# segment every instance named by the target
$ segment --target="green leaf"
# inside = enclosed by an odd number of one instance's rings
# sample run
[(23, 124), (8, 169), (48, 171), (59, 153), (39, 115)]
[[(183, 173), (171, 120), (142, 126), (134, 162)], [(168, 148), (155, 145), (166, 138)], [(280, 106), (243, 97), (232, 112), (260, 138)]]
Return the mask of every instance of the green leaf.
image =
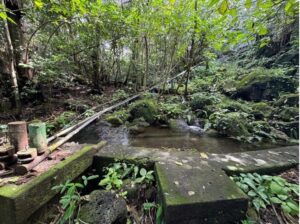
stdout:
[(161, 205), (159, 205), (156, 213), (156, 224), (162, 224), (162, 218), (163, 210)]
[(271, 181), (272, 180), (272, 176), (267, 175), (263, 175), (262, 177), (264, 180)]
[(214, 6), (215, 4), (219, 2), (219, 0), (211, 0), (209, 6), (210, 7)]
[(116, 179), (115, 181), (114, 179), (114, 183), (113, 181), (114, 185), (116, 185), (117, 188), (120, 188), (121, 187), (123, 183), (122, 180), (118, 179)]
[(281, 186), (285, 186), (286, 182), (284, 178), (283, 180), (283, 178), (278, 176), (274, 176), (273, 179), (273, 180)]
[(144, 211), (148, 211), (152, 208), (156, 207), (156, 204), (153, 202), (145, 202), (147, 203), (143, 203), (143, 207)]
[[(248, 192), (249, 190), (249, 189), (248, 185), (244, 184), (240, 184), (240, 186), (239, 186), (244, 192)], [(249, 194), (249, 196), (250, 196), (250, 195)]]
[(283, 192), (283, 190), (282, 186), (281, 186), (277, 183), (273, 181), (272, 183), (271, 181), (270, 188), (271, 192), (275, 194), (279, 194)]
[(7, 16), (8, 15), (4, 12), (0, 12), (0, 18), (4, 20), (6, 20)]
[(251, 197), (255, 197), (257, 195), (256, 192), (255, 192), (252, 190), (250, 190), (247, 194)]
[(245, 183), (251, 187), (251, 188), (255, 190), (256, 188), (256, 187), (253, 181), (252, 180), (248, 178), (244, 178), (243, 181)]
[(252, 203), (257, 211), (259, 211), (260, 207), (261, 208), (258, 198), (255, 198), (252, 202)]
[(84, 187), (83, 185), (79, 183), (75, 183), (75, 187), (81, 188), (85, 188)]
[(245, 5), (245, 6), (247, 9), (251, 8), (252, 4), (252, 0), (246, 0)]
[(279, 199), (280, 198), (281, 200), (285, 200), (289, 197), (286, 195), (277, 195)]
[(133, 182), (138, 183), (142, 183), (143, 182), (145, 178), (143, 177), (139, 177), (141, 178), (135, 178), (137, 179)]
[(140, 175), (142, 176), (146, 176), (147, 172), (146, 169), (142, 168), (140, 171)]
[(286, 205), (290, 208), (292, 209), (290, 210), (294, 210), (293, 211), (298, 213), (299, 211), (299, 205), (297, 203), (290, 201), (286, 203), (288, 204)]
[(287, 1), (286, 5), (285, 6), (285, 12), (290, 13), (293, 5), (291, 1)]
[(270, 201), (275, 204), (279, 204), (283, 202), (278, 198), (276, 197), (272, 197), (271, 196)]
[(37, 8), (40, 9), (43, 7), (44, 3), (40, 0), (35, 0), (34, 3)]
[(235, 17), (236, 15), (237, 17), (237, 10), (238, 9), (234, 8), (229, 10), (229, 14)]
[(218, 12), (222, 15), (223, 15), (227, 12), (228, 8), (228, 1), (227, 0), (223, 0), (223, 1), (218, 9)]
[(288, 206), (286, 205), (288, 204), (283, 203), (285, 204), (281, 204), (281, 208), (285, 214), (287, 214), (291, 213), (292, 209)]
[(134, 177), (136, 177), (138, 173), (139, 168), (137, 167), (139, 166), (135, 166), (134, 169)]
[(88, 177), (87, 176), (87, 180), (91, 180), (96, 179), (100, 176), (98, 175), (92, 175)]
[(261, 36), (266, 35), (268, 32), (267, 28), (263, 26), (259, 26), (258, 30), (258, 34)]

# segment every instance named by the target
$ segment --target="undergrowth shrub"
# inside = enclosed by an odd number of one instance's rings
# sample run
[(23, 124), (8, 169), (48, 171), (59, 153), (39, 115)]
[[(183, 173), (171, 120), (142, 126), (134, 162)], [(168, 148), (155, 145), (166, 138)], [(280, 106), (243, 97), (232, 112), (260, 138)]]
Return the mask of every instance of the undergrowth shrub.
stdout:
[(249, 173), (243, 174), (243, 173), (238, 176), (231, 177), (236, 183), (251, 199), (251, 203), (257, 211), (264, 209), (268, 206), (275, 206), (283, 211), (287, 215), (298, 216), (299, 210), (298, 198), (299, 196), (299, 185), (290, 183), (286, 181), (286, 180), (279, 176), (260, 175), (256, 173), (253, 174)]

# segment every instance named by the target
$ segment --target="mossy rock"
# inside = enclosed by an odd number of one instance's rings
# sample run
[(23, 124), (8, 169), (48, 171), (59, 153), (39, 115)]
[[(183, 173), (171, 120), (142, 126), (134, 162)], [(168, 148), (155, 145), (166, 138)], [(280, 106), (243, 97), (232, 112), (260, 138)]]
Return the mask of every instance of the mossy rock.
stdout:
[(142, 99), (144, 100), (140, 100), (132, 104), (129, 109), (129, 112), (132, 120), (138, 118), (144, 118), (146, 122), (152, 124), (155, 122), (157, 114), (158, 114), (158, 107), (155, 101), (150, 99)]
[(281, 96), (280, 97), (277, 101), (274, 102), (274, 105), (277, 106), (282, 106), (286, 105), (290, 106), (294, 106), (298, 107), (299, 105), (299, 94), (297, 93), (292, 93), (288, 94), (285, 94)]
[(117, 116), (113, 115), (109, 115), (105, 120), (114, 126), (117, 126), (115, 127), (122, 125), (123, 123), (122, 119), (121, 119)]
[(218, 102), (219, 102), (219, 100), (216, 96), (212, 95), (210, 95), (202, 93), (198, 93), (191, 95), (191, 98), (190, 105), (192, 109), (192, 110), (196, 111), (195, 110), (203, 109), (207, 106), (212, 105)]
[(126, 202), (122, 197), (117, 197), (117, 195), (111, 192), (102, 190), (95, 190), (90, 194), (88, 203), (82, 205), (78, 216), (84, 223), (95, 224), (101, 223), (102, 224), (110, 224), (114, 223), (125, 224), (126, 222), (127, 211)]
[(272, 100), (278, 97), (281, 92), (292, 92), (296, 90), (297, 86), (297, 81), (289, 77), (285, 76), (284, 71), (280, 70), (270, 69), (264, 69), (260, 68), (262, 69), (257, 69), (253, 71), (249, 74), (244, 76), (240, 81), (236, 83), (236, 91), (233, 95), (234, 98), (241, 98), (247, 100), (259, 101), (262, 100)]
[(150, 126), (151, 125), (147, 122), (146, 122), (144, 118), (139, 118), (134, 120), (132, 120), (134, 121), (130, 123), (127, 127), (129, 133), (134, 135), (135, 134), (143, 133), (145, 130), (145, 128)]
[(247, 124), (248, 122), (246, 114), (237, 112), (223, 113), (216, 112), (209, 117), (209, 119), (212, 124), (213, 128), (217, 130), (219, 134), (226, 136), (231, 136), (235, 137), (240, 136), (249, 136), (249, 133), (247, 128)]
[(272, 113), (274, 109), (274, 108), (267, 103), (265, 102), (257, 102), (259, 103), (254, 103), (252, 106), (253, 113), (255, 117), (255, 118), (259, 119), (266, 118), (270, 117), (270, 116)]

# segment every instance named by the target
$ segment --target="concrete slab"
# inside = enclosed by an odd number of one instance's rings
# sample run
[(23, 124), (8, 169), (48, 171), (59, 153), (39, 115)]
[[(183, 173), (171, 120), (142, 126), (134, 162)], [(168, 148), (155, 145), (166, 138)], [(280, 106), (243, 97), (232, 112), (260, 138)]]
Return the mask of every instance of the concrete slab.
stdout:
[(155, 168), (160, 190), (160, 194), (162, 201), (164, 213), (165, 223), (170, 224), (175, 224), (180, 223), (184, 224), (201, 223), (234, 223), (239, 221), (245, 217), (248, 205), (248, 198), (224, 172), (207, 164), (194, 164), (189, 167), (177, 165), (173, 163), (167, 163), (159, 162), (155, 164)]
[(93, 160), (93, 156), (103, 145), (103, 143), (96, 145), (89, 145), (84, 147), (73, 155), (67, 158), (63, 161), (52, 167), (47, 171), (36, 177), (27, 183), (19, 185), (11, 184), (7, 184), (0, 188), (0, 224), (13, 224), (26, 223), (26, 219), (58, 193), (50, 189), (54, 186), (65, 182), (68, 180), (73, 180), (85, 171), (89, 167), (91, 166)]
[(287, 147), (283, 147), (271, 149), (239, 153), (219, 154), (209, 154), (208, 158), (207, 160), (213, 165), (222, 169), (229, 174), (237, 174), (243, 172), (255, 172), (264, 174), (278, 172), (289, 168), (295, 166), (299, 163), (299, 146), (289, 146)]

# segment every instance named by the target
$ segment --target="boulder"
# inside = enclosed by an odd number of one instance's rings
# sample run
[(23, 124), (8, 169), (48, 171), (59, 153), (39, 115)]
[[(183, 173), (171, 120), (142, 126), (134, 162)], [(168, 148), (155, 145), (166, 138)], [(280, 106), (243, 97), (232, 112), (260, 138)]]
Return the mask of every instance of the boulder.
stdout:
[(204, 133), (204, 129), (201, 128), (201, 127), (194, 125), (189, 126), (184, 120), (178, 119), (170, 119), (169, 122), (169, 126), (171, 129), (172, 130), (176, 132), (185, 132), (185, 133), (189, 132), (195, 134), (202, 134)]
[(115, 127), (122, 125), (123, 123), (122, 118), (121, 120), (118, 116), (110, 115), (105, 119), (105, 120), (111, 124)]
[(142, 99), (144, 100), (140, 100), (132, 104), (129, 109), (130, 117), (131, 115), (132, 120), (138, 118), (144, 118), (146, 122), (152, 124), (155, 122), (158, 111), (157, 105), (155, 101), (151, 99)]
[(95, 190), (90, 194), (88, 203), (82, 205), (78, 216), (80, 220), (86, 223), (93, 224), (125, 224), (127, 219), (127, 209), (125, 200), (121, 197), (117, 197), (114, 193), (107, 191), (99, 190)]
[(272, 106), (271, 106), (266, 102), (257, 102), (259, 103), (254, 103), (252, 107), (253, 112), (251, 113), (253, 113), (255, 118), (258, 119), (268, 118), (272, 113), (274, 109)]
[(294, 92), (297, 87), (297, 81), (293, 80), (292, 78), (288, 77), (283, 74), (278, 74), (271, 69), (267, 70), (267, 68), (265, 71), (259, 70), (254, 71), (244, 76), (240, 81), (236, 83), (236, 90), (231, 97), (236, 98), (241, 98), (247, 100), (257, 101), (266, 100), (270, 101), (278, 97), (281, 92)]
[(144, 118), (139, 118), (134, 120), (133, 121), (133, 122), (128, 125), (127, 128), (130, 134), (136, 134), (143, 133), (145, 130), (145, 128), (150, 126), (151, 125), (147, 122), (146, 122)]

